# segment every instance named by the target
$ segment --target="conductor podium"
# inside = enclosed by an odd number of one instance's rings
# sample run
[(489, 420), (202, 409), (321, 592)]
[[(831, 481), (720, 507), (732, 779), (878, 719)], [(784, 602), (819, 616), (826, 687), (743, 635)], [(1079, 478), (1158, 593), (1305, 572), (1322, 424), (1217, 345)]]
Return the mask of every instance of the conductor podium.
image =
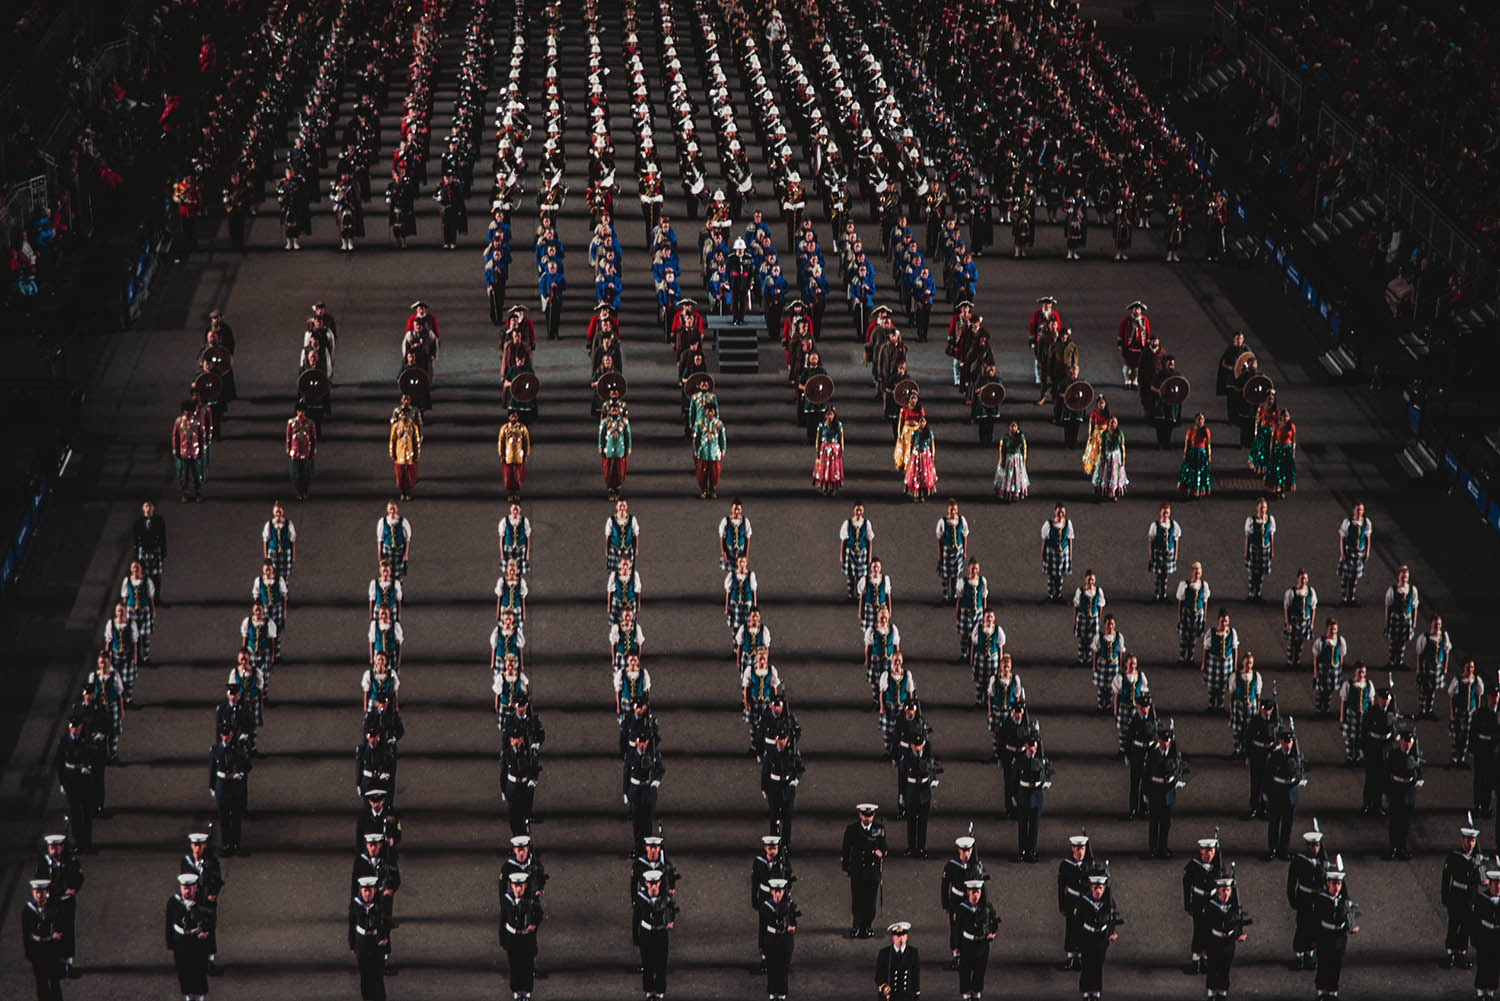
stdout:
[(713, 335), (721, 373), (758, 373), (758, 335), (765, 325), (764, 316), (746, 313), (743, 324), (736, 325), (731, 315), (711, 315), (706, 318), (707, 326)]

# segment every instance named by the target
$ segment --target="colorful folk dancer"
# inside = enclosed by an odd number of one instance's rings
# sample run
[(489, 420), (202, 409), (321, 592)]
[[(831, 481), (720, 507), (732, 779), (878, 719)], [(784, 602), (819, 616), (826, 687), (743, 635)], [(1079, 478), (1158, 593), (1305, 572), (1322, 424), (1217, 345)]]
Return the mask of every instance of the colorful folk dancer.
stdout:
[(1253, 440), (1247, 456), (1247, 465), (1259, 476), (1265, 476), (1270, 465), (1272, 438), (1279, 412), (1274, 391), (1256, 410), (1253, 419)]
[(1362, 725), (1365, 714), (1373, 704), (1375, 685), (1367, 679), (1367, 666), (1361, 661), (1356, 661), (1339, 688), (1339, 730), (1344, 742), (1346, 764), (1359, 764), (1362, 760)]
[(896, 471), (902, 472), (906, 470), (912, 449), (912, 437), (925, 420), (925, 410), (920, 403), (916, 393), (912, 393), (900, 407), (897, 419), (897, 432), (895, 445), (893, 451), (893, 466)]
[(1207, 497), (1212, 491), (1211, 461), (1212, 457), (1211, 431), (1206, 425), (1206, 417), (1201, 411), (1195, 415), (1193, 424), (1184, 435), (1184, 451), (1178, 477), (1178, 488), (1190, 498)]
[(633, 565), (638, 557), (639, 531), (639, 521), (630, 514), (628, 502), (617, 498), (613, 515), (607, 519), (604, 528), (604, 536), (606, 544), (606, 562), (607, 572), (612, 573), (618, 570), (621, 560), (629, 559)]
[(604, 404), (597, 435), (597, 447), (601, 460), (601, 471), (609, 500), (618, 500), (623, 489), (632, 447), (632, 434), (626, 406), (623, 401), (615, 399)]
[(898, 722), (901, 718), (906, 704), (916, 699), (915, 678), (905, 669), (903, 655), (898, 652), (892, 659), (888, 668), (877, 681), (879, 722), (886, 754), (894, 758), (893, 747), (898, 728)]
[(628, 663), (631, 658), (640, 656), (644, 642), (644, 633), (635, 620), (633, 611), (627, 609), (622, 611), (619, 622), (611, 626), (608, 633), (608, 639), (611, 651), (611, 662), (613, 670), (618, 672)]
[(1366, 516), (1364, 503), (1356, 502), (1353, 506), (1349, 517), (1342, 522), (1339, 531), (1340, 552), (1338, 566), (1338, 574), (1341, 586), (1341, 603), (1346, 606), (1357, 606), (1356, 593), (1359, 580), (1364, 574), (1365, 566), (1370, 553), (1370, 545), (1374, 522)]
[(407, 572), (411, 534), (411, 524), (400, 512), (397, 502), (393, 500), (387, 503), (385, 516), (377, 521), (377, 561), (391, 564), (394, 579), (404, 583)]
[(1189, 579), (1179, 582), (1176, 594), (1178, 605), (1179, 664), (1190, 665), (1195, 650), (1206, 629), (1207, 609), (1212, 590), (1203, 578), (1201, 563), (1195, 561), (1190, 567)]
[(125, 706), (134, 707), (133, 692), (139, 673), (139, 639), (137, 627), (131, 622), (125, 602), (116, 602), (112, 617), (106, 623), (104, 630), (104, 647), (114, 674), (118, 676), (123, 688)]
[[(1111, 682), (1112, 706), (1117, 728), (1118, 745), (1121, 754), (1125, 755), (1129, 749), (1128, 737), (1132, 719), (1141, 707), (1149, 708), (1150, 685), (1144, 672), (1140, 670), (1137, 656), (1133, 653), (1126, 653), (1122, 662), (1120, 671)], [(1132, 813), (1136, 812), (1138, 806), (1132, 806)], [(1138, 797), (1131, 800), (1138, 804)]]
[(498, 524), (497, 533), (501, 565), (505, 566), (513, 562), (517, 564), (520, 574), (524, 576), (531, 573), (530, 551), (531, 547), (531, 526), (529, 518), (525, 517), (521, 504), (517, 502), (510, 502), (506, 517)]
[(400, 500), (410, 500), (418, 478), (418, 464), (422, 447), (422, 433), (421, 426), (408, 411), (403, 410), (398, 412), (390, 426), (388, 441), (388, 454), (393, 463), (394, 478)]
[(1230, 623), (1230, 616), (1228, 610), (1222, 609), (1218, 613), (1215, 628), (1205, 634), (1202, 642), (1203, 654), (1200, 668), (1208, 695), (1208, 707), (1211, 711), (1225, 709), (1224, 699), (1238, 658), (1239, 640), (1237, 632)]
[(740, 680), (743, 708), (743, 719), (749, 725), (761, 718), (773, 697), (781, 691), (782, 685), (779, 673), (769, 661), (769, 649), (762, 647), (756, 651), (753, 661), (742, 669)]
[(1089, 412), (1087, 420), (1088, 433), (1081, 460), (1083, 474), (1091, 480), (1102, 451), (1102, 437), (1111, 416), (1108, 404), (1103, 394), (1099, 394), (1095, 399), (1093, 408)]
[(877, 613), (873, 626), (865, 630), (864, 637), (866, 675), (871, 689), (872, 704), (879, 706), (879, 679), (888, 669), (895, 656), (900, 653), (900, 631), (890, 620), (889, 608), (882, 608)]
[(983, 704), (992, 680), (998, 672), (1003, 658), (1006, 641), (1005, 631), (998, 624), (993, 608), (985, 608), (975, 625), (968, 644), (971, 672), (975, 687), (975, 705)]
[(1112, 501), (1117, 501), (1124, 494), (1129, 482), (1125, 466), (1126, 447), (1124, 434), (1116, 417), (1111, 416), (1100, 439), (1100, 456), (1092, 477), (1095, 495), (1099, 498), (1107, 497)]
[(1233, 744), (1233, 758), (1244, 759), (1249, 752), (1251, 724), (1255, 717), (1262, 694), (1263, 680), (1259, 672), (1255, 670), (1254, 654), (1243, 650), (1239, 655), (1238, 669), (1230, 686), (1229, 715)]
[(1114, 614), (1104, 614), (1099, 631), (1091, 641), (1090, 648), (1092, 663), (1092, 682), (1096, 692), (1096, 712), (1102, 715), (1110, 713), (1113, 694), (1111, 684), (1119, 672), (1126, 649), (1124, 637), (1118, 630)]
[(917, 426), (909, 436), (909, 453), (904, 465), (903, 483), (906, 494), (916, 502), (924, 502), (935, 488), (938, 478), (935, 468), (935, 436), (924, 415), (919, 418)]
[(1323, 635), (1314, 641), (1312, 648), (1315, 703), (1318, 713), (1327, 715), (1333, 694), (1340, 688), (1342, 680), (1342, 667), (1347, 651), (1347, 643), (1339, 633), (1339, 625), (1337, 619), (1330, 617), (1326, 621)]
[(1154, 576), (1153, 602), (1166, 601), (1169, 576), (1175, 572), (1181, 533), (1180, 525), (1172, 518), (1172, 509), (1170, 503), (1162, 503), (1158, 517), (1148, 528), (1148, 569)]
[(1065, 505), (1057, 503), (1051, 519), (1043, 523), (1041, 530), (1041, 563), (1047, 582), (1047, 600), (1057, 602), (1063, 601), (1063, 580), (1071, 573), (1071, 548), (1074, 538), (1074, 528), (1067, 514)]
[(751, 524), (744, 514), (742, 501), (737, 497), (731, 500), (729, 514), (720, 521), (718, 529), (719, 543), (719, 563), (721, 571), (728, 572), (734, 569), (740, 556), (747, 557), (753, 531)]
[[(961, 661), (970, 661), (970, 641), (975, 628), (989, 600), (987, 580), (980, 573), (980, 562), (970, 557), (967, 561), (962, 579), (955, 586), (952, 600), (955, 610), (955, 629), (958, 634)], [(939, 521), (939, 532), (947, 521)], [(949, 509), (956, 512), (956, 504), (952, 504)]]
[(264, 605), (272, 622), (276, 625), (279, 635), (284, 635), (286, 627), (288, 590), (285, 580), (276, 576), (274, 564), (266, 560), (262, 565), (261, 573), (252, 580), (251, 595), (252, 601)]
[(1395, 582), (1387, 590), (1385, 597), (1385, 625), (1384, 634), (1387, 639), (1388, 649), (1386, 666), (1388, 670), (1404, 669), (1405, 650), (1415, 631), (1418, 610), (1420, 606), (1420, 595), (1417, 587), (1411, 583), (1409, 567), (1404, 564), (1398, 567)]
[(813, 470), (813, 486), (822, 493), (831, 496), (842, 486), (844, 478), (844, 431), (842, 422), (836, 417), (836, 408), (830, 406), (825, 412), (823, 421), (818, 425), (815, 440), (815, 458)]
[(506, 613), (510, 613), (519, 627), (524, 628), (526, 613), (526, 602), (529, 595), (529, 588), (526, 579), (521, 576), (520, 564), (513, 559), (505, 564), (504, 573), (497, 579), (495, 587), (497, 621), (502, 621)]
[(1299, 569), (1293, 586), (1285, 591), (1283, 599), (1284, 623), (1283, 634), (1285, 639), (1288, 665), (1293, 667), (1300, 666), (1303, 644), (1311, 639), (1318, 603), (1317, 591), (1310, 585), (1306, 569)]
[(154, 632), (156, 609), (156, 589), (154, 583), (147, 574), (143, 563), (139, 559), (130, 563), (128, 575), (122, 581), (119, 596), (136, 631), (137, 653), (136, 660), (139, 665), (151, 666), (151, 639)]
[(262, 528), (263, 559), (272, 563), (275, 568), (277, 578), (289, 583), (295, 564), (295, 552), (297, 533), (294, 525), (289, 519), (284, 505), (278, 501), (273, 504), (272, 515)]
[(1096, 574), (1091, 568), (1084, 572), (1083, 585), (1076, 589), (1072, 604), (1075, 610), (1074, 632), (1078, 641), (1077, 664), (1086, 667), (1090, 662), (1095, 638), (1098, 634), (1102, 609), (1108, 604), (1103, 590), (1098, 587)]
[(522, 422), (519, 410), (513, 407), (509, 410), (506, 423), (500, 429), (497, 441), (497, 450), (502, 466), (502, 477), (508, 500), (513, 503), (519, 499), (524, 481), (526, 462), (532, 452), (529, 428)]
[(771, 632), (763, 623), (760, 610), (753, 606), (748, 612), (745, 624), (736, 630), (734, 638), (735, 657), (738, 670), (743, 671), (753, 666), (760, 653), (769, 649), (772, 642)]
[(1471, 659), (1465, 661), (1456, 675), (1448, 684), (1449, 710), (1450, 760), (1454, 767), (1467, 767), (1472, 720), (1482, 704), (1485, 687), (1484, 682), (1477, 676), (1475, 662)]
[(1000, 442), (998, 459), (993, 483), (997, 496), (1004, 500), (1011, 501), (1027, 498), (1029, 490), (1029, 478), (1027, 468), (1027, 441), (1017, 422), (1011, 421), (1007, 435)]
[(1282, 408), (1279, 413), (1272, 435), (1270, 462), (1266, 474), (1265, 481), (1267, 488), (1274, 491), (1279, 499), (1296, 489), (1296, 453), (1297, 439), (1296, 428), (1288, 409)]
[(748, 621), (750, 610), (756, 606), (758, 599), (758, 583), (755, 573), (749, 569), (748, 557), (740, 554), (736, 558), (733, 570), (725, 575), (724, 583), (726, 623), (733, 637)]
[(1277, 527), (1274, 516), (1269, 515), (1267, 501), (1263, 496), (1257, 499), (1253, 515), (1246, 518), (1244, 526), (1244, 563), (1247, 576), (1249, 600), (1261, 601), (1264, 579), (1270, 574), (1273, 562)]
[(627, 609), (639, 618), (642, 589), (640, 576), (633, 568), (633, 561), (627, 556), (622, 555), (614, 572), (608, 575), (606, 582), (606, 605), (609, 622), (613, 625), (620, 622), (622, 613)]
[(875, 535), (872, 523), (865, 518), (865, 506), (857, 501), (853, 506), (851, 517), (844, 521), (839, 531), (840, 549), (840, 566), (846, 580), (848, 596), (851, 601), (858, 601), (861, 584), (869, 570), (872, 546)]
[(965, 569), (969, 528), (967, 519), (960, 514), (956, 499), (949, 497), (947, 502), (944, 516), (937, 521), (935, 530), (937, 569), (942, 591), (943, 604), (953, 604), (956, 599), (959, 579)]
[(877, 611), (883, 607), (893, 612), (892, 587), (889, 576), (884, 573), (882, 561), (878, 558), (872, 558), (869, 563), (869, 570), (860, 586), (857, 603), (857, 611), (861, 629), (868, 629), (873, 625)]
[(1416, 642), (1417, 668), (1417, 685), (1419, 697), (1419, 713), (1422, 718), (1436, 719), (1433, 709), (1436, 695), (1447, 679), (1447, 667), (1452, 647), (1451, 637), (1445, 629), (1442, 617), (1434, 614), (1426, 632), (1419, 636)]

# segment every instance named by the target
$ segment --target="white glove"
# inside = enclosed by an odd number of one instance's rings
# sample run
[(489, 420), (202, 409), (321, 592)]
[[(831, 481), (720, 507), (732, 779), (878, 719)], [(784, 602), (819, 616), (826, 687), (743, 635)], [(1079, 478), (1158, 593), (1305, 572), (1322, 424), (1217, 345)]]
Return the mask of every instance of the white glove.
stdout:
[(628, 794), (622, 794), (622, 804), (628, 806), (629, 804), (629, 798)]

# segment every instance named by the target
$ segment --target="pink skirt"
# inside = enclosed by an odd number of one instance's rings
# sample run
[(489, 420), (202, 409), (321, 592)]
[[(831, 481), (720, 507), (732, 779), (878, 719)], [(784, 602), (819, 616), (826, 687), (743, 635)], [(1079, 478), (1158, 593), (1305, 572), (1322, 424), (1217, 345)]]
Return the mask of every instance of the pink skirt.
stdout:
[(935, 488), (937, 477), (932, 453), (928, 451), (912, 452), (906, 464), (904, 480), (906, 491), (915, 492), (920, 489), (930, 492)]
[(821, 444), (816, 456), (813, 474), (814, 483), (830, 486), (841, 486), (844, 480), (843, 457), (843, 447), (835, 441)]

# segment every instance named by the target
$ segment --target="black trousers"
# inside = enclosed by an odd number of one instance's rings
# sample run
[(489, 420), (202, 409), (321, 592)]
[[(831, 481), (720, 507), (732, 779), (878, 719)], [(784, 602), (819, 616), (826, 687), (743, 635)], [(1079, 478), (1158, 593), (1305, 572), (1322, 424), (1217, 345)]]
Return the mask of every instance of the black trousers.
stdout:
[(1445, 948), (1451, 951), (1463, 953), (1467, 950), (1472, 910), (1465, 901), (1456, 907), (1452, 904), (1447, 905), (1447, 931), (1445, 941)]
[(385, 955), (379, 947), (362, 949), (358, 956), (358, 968), (360, 980), (361, 1001), (385, 1001), (386, 997), (384, 978), (384, 969)]
[(1064, 948), (1065, 955), (1070, 958), (1078, 954), (1080, 950), (1080, 929), (1078, 921), (1065, 913)]
[(1316, 946), (1314, 931), (1316, 924), (1308, 915), (1306, 909), (1300, 906), (1301, 902), (1299, 898), (1299, 905), (1296, 911), (1292, 948), (1295, 955), (1300, 956), (1314, 951)]
[(643, 838), (651, 834), (655, 825), (656, 805), (656, 798), (653, 791), (639, 792), (632, 795), (630, 807), (634, 840), (637, 847)]
[(1252, 814), (1261, 814), (1266, 808), (1262, 800), (1266, 788), (1265, 783), (1267, 755), (1263, 752), (1259, 751), (1252, 747), (1247, 754), (1250, 777), (1249, 804), (1248, 810)]
[(851, 923), (855, 929), (868, 929), (874, 924), (877, 906), (877, 897), (880, 886), (879, 875), (867, 878), (851, 874), (850, 881), (851, 903)]
[(489, 313), (492, 325), (498, 326), (502, 323), (505, 304), (505, 287), (504, 282), (500, 281), (488, 287)]
[(642, 990), (646, 993), (665, 993), (667, 986), (667, 971), (669, 951), (669, 933), (665, 931), (643, 931), (640, 937), (639, 947), (642, 967)]
[(1408, 836), (1413, 807), (1405, 803), (1403, 796), (1393, 796), (1390, 801), (1388, 817), (1388, 843), (1391, 851), (1407, 851), (1409, 847)]
[(1208, 943), (1206, 950), (1207, 954), (1207, 967), (1206, 989), (1210, 991), (1228, 991), (1230, 984), (1230, 974), (1235, 952), (1236, 941), (1233, 937), (1229, 939), (1214, 939)]
[(1335, 935), (1319, 935), (1316, 942), (1317, 968), (1315, 976), (1315, 986), (1318, 991), (1338, 991), (1347, 943), (1347, 933)]
[(1017, 809), (1018, 828), (1018, 853), (1033, 855), (1037, 853), (1038, 834), (1042, 808), (1040, 805), (1035, 807), (1021, 806)]
[[(87, 849), (92, 847), (92, 827), (96, 810), (102, 801), (95, 798), (95, 777), (91, 775), (72, 779), (64, 786), (68, 808), (68, 824), (78, 849)], [(102, 774), (105, 767), (101, 764), (96, 766), (96, 774)]]
[(1295, 814), (1295, 806), (1285, 799), (1272, 796), (1268, 802), (1267, 853), (1288, 854), (1293, 821)]
[[(930, 324), (931, 312), (931, 303), (917, 305), (915, 312), (915, 323), (918, 342), (927, 342)], [(859, 333), (863, 337), (863, 328)]]
[(216, 784), (215, 795), (221, 842), (224, 846), (238, 848), (241, 840), (243, 819), (248, 797), (247, 783), (243, 780), (219, 780)]
[(1150, 803), (1150, 811), (1148, 819), (1148, 848), (1153, 854), (1169, 850), (1169, 837), (1171, 825), (1172, 806), (1168, 805), (1164, 798), (1151, 798)]
[(546, 307), (546, 323), (549, 340), (558, 339), (560, 331), (560, 323), (562, 308), (560, 299), (553, 302)]
[(1081, 961), (1082, 965), (1078, 988), (1080, 992), (1102, 992), (1103, 984), (1103, 968), (1109, 942), (1107, 936), (1090, 934), (1084, 937), (1081, 947)]
[(536, 953), (534, 943), (527, 948), (507, 948), (507, 959), (509, 967), (511, 989), (513, 993), (530, 993), (534, 986), (536, 962)]
[(1496, 761), (1491, 744), (1486, 741), (1470, 745), (1476, 749), (1473, 758), (1473, 800), (1476, 811), (1481, 813), (1490, 810), (1496, 787)]
[(534, 810), (535, 789), (528, 786), (517, 784), (511, 788), (507, 801), (509, 812), (509, 823), (512, 835), (517, 836), (529, 834), (530, 821)]
[(63, 969), (55, 950), (47, 950), (46, 955), (32, 961), (38, 1001), (63, 1001), (61, 985)]
[(931, 801), (929, 797), (925, 802), (918, 796), (914, 795), (908, 798), (906, 822), (907, 848), (908, 852), (926, 852), (926, 847), (928, 823), (931, 811)]
[(983, 991), (985, 974), (989, 958), (990, 946), (988, 941), (977, 942), (964, 940), (960, 946), (958, 975), (960, 994)]
[(1141, 753), (1131, 751), (1129, 755), (1129, 770), (1128, 811), (1131, 817), (1137, 816), (1142, 810), (1142, 788), (1144, 757)]
[(767, 994), (772, 995), (783, 995), (789, 992), (789, 972), (794, 946), (795, 933), (764, 935), (764, 952), (767, 970)]
[(198, 945), (193, 945), (174, 953), (175, 967), (180, 989), (183, 994), (206, 994), (208, 990), (208, 954), (206, 948)]
[(768, 833), (779, 834), (782, 838), (782, 843), (785, 848), (789, 849), (791, 845), (791, 837), (793, 818), (794, 796), (789, 796), (784, 799), (780, 797), (773, 798), (768, 801)]
[(1384, 775), (1383, 762), (1378, 751), (1374, 753), (1366, 747), (1363, 758), (1364, 780), (1362, 802), (1363, 808), (1367, 810), (1378, 810), (1382, 805), (1382, 796), (1384, 784)]

